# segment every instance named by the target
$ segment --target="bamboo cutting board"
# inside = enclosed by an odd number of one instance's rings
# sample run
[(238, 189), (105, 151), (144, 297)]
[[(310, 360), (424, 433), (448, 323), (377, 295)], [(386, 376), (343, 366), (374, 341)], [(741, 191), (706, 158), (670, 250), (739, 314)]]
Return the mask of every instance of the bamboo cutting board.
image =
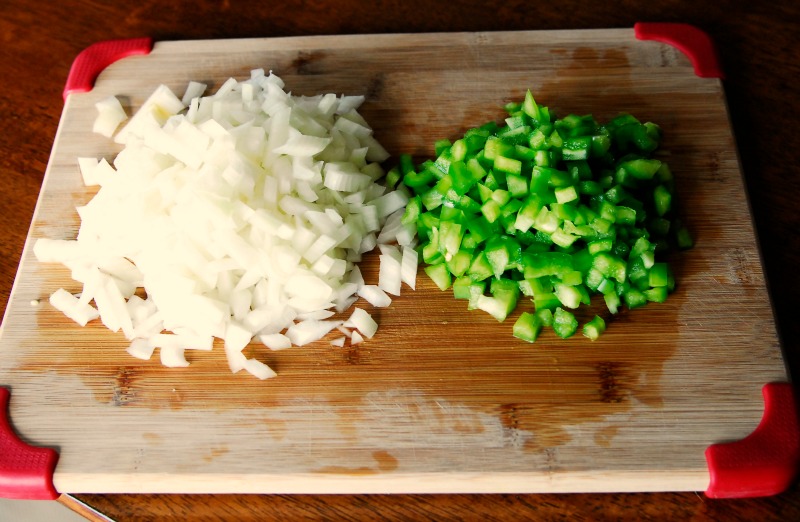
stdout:
[[(103, 70), (90, 92), (69, 94), (4, 324), (0, 349), (0, 383), (13, 391), (9, 415), (19, 435), (29, 443), (57, 448), (60, 455), (53, 479), (60, 492), (291, 492), (510, 492), (704, 490), (710, 482), (704, 453), (708, 445), (745, 438), (758, 424), (763, 412), (762, 385), (787, 378), (771, 311), (720, 79), (698, 77), (688, 57), (668, 44), (637, 40), (632, 29), (611, 30), (314, 37), (156, 43), (149, 55), (124, 58)], [(117, 94), (132, 111), (162, 82), (180, 95), (190, 80), (207, 82), (211, 93), (229, 77), (243, 78), (259, 66), (277, 73), (294, 94), (343, 93), (367, 96), (361, 111), (391, 155), (430, 156), (435, 139), (458, 137), (467, 128), (502, 118), (505, 102), (521, 100), (527, 89), (559, 115), (592, 113), (602, 122), (624, 111), (660, 125), (665, 132), (661, 153), (671, 166), (696, 247), (671, 259), (679, 285), (667, 302), (620, 314), (596, 343), (579, 335), (562, 341), (549, 330), (532, 346), (510, 336), (515, 315), (502, 324), (441, 292), (421, 273), (416, 292), (407, 290), (387, 309), (370, 310), (381, 325), (377, 336), (355, 348), (334, 348), (327, 340), (277, 353), (253, 344), (252, 354), (269, 363), (280, 375), (267, 381), (229, 372), (222, 350), (191, 354), (189, 368), (169, 369), (128, 357), (123, 335), (110, 333), (96, 321), (82, 329), (46, 304), (49, 294), (60, 286), (79, 292), (65, 269), (38, 263), (31, 252), (35, 238), (73, 238), (79, 223), (74, 207), (88, 200), (77, 166), (77, 156), (114, 157), (115, 144), (91, 132), (97, 100)], [(376, 277), (376, 258), (363, 265), (367, 277)]]

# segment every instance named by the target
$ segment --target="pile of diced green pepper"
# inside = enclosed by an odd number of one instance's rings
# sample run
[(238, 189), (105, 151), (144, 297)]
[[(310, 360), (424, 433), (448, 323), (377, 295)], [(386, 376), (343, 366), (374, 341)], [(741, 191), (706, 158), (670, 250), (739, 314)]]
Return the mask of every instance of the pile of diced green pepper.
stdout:
[[(416, 224), (425, 271), (442, 291), (451, 289), (455, 298), (468, 300), (468, 308), (484, 310), (501, 322), (515, 309), (521, 296), (532, 299), (534, 310), (522, 312), (512, 328), (514, 336), (533, 343), (546, 325), (562, 338), (571, 337), (580, 326), (572, 310), (590, 303), (592, 294), (601, 294), (610, 313), (615, 315), (623, 304), (630, 309), (665, 300), (676, 284), (669, 266), (655, 257), (673, 246), (689, 248), (693, 240), (674, 212), (674, 178), (667, 164), (652, 157), (660, 142), (661, 129), (653, 123), (642, 123), (630, 114), (622, 114), (602, 126), (591, 116), (570, 115), (557, 120), (547, 107), (538, 105), (529, 91), (522, 102), (508, 104), (505, 125), (492, 122), (468, 130), (458, 141), (440, 140), (435, 145), (435, 158), (417, 164), (406, 154), (389, 174), (389, 183), (401, 182), (412, 192), (402, 222)], [(583, 325), (583, 334), (594, 341), (605, 331), (605, 321), (597, 314)]]

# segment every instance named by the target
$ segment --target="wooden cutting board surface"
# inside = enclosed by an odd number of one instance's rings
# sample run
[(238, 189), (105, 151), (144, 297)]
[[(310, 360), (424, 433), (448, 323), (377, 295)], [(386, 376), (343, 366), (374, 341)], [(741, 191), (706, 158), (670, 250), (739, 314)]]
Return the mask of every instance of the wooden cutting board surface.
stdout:
[[(689, 59), (669, 45), (636, 39), (632, 29), (611, 30), (315, 37), (213, 41), (157, 42), (149, 55), (125, 58), (102, 71), (92, 91), (68, 97), (3, 328), (0, 350), (0, 383), (12, 390), (10, 417), (19, 434), (30, 443), (54, 447), (61, 453), (53, 481), (61, 492), (514, 492), (704, 490), (710, 478), (703, 451), (712, 443), (742, 439), (757, 426), (763, 411), (761, 388), (767, 382), (788, 380), (775, 329), (720, 79), (696, 77)], [(94, 323), (82, 329), (50, 307), (46, 298), (59, 287), (80, 291), (65, 269), (38, 263), (31, 252), (35, 238), (74, 238), (79, 222), (74, 208), (92, 196), (81, 184), (77, 156), (113, 157), (118, 150), (112, 142), (91, 132), (95, 102), (113, 93), (133, 111), (162, 82), (180, 95), (190, 80), (208, 82), (212, 91), (229, 77), (243, 78), (258, 67), (274, 70), (295, 94), (343, 93), (367, 95), (361, 111), (391, 154), (430, 156), (435, 139), (458, 137), (467, 128), (502, 118), (505, 102), (521, 100), (527, 89), (559, 115), (591, 113), (603, 121), (623, 111), (659, 124), (665, 132), (661, 154), (671, 165), (696, 247), (671, 258), (679, 285), (667, 302), (620, 314), (596, 343), (579, 335), (563, 341), (547, 330), (533, 346), (510, 336), (516, 314), (503, 324), (440, 291), (421, 273), (416, 292), (406, 290), (389, 308), (372, 311), (381, 325), (377, 336), (355, 348), (334, 348), (327, 340), (277, 353), (253, 344), (250, 352), (275, 368), (280, 376), (267, 381), (229, 372), (222, 350), (191, 354), (189, 368), (169, 369), (127, 356), (125, 339)], [(375, 257), (362, 266), (368, 278), (377, 278)]]

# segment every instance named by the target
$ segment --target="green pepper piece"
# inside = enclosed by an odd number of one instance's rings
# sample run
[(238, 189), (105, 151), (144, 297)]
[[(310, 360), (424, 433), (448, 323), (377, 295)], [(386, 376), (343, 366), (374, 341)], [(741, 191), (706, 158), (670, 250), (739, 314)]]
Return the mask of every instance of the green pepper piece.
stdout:
[(661, 166), (661, 161), (654, 159), (646, 159), (640, 158), (627, 161), (621, 163), (620, 167), (635, 178), (642, 180), (648, 180), (652, 179)]
[(524, 198), (528, 193), (528, 184), (527, 180), (524, 176), (517, 174), (508, 174), (506, 177), (506, 182), (509, 192), (513, 198)]
[(466, 157), (469, 151), (466, 141), (462, 139), (457, 139), (451, 146), (449, 150), (451, 161), (463, 161)]
[(502, 214), (502, 210), (501, 206), (495, 199), (490, 199), (481, 206), (481, 212), (485, 218), (488, 223), (493, 223), (499, 219)]
[(662, 303), (666, 301), (668, 294), (667, 286), (663, 286), (659, 287), (651, 288), (647, 289), (642, 292), (647, 300), (648, 301), (659, 303)]
[(523, 274), (526, 279), (537, 278), (545, 276), (561, 276), (566, 273), (574, 271), (573, 261), (573, 257), (569, 254), (557, 252), (540, 252), (536, 253), (526, 253), (522, 255), (521, 263), (523, 268)]
[(578, 326), (578, 322), (574, 315), (560, 307), (557, 307), (554, 312), (553, 317), (553, 329), (558, 336), (562, 338), (570, 338), (577, 330)]
[(428, 188), (429, 184), (438, 179), (430, 169), (425, 168), (417, 172), (413, 170), (403, 175), (403, 183), (417, 193), (423, 192)]
[(581, 302), (582, 296), (580, 292), (575, 286), (571, 286), (564, 284), (556, 284), (554, 287), (554, 293), (561, 303), (564, 306), (568, 308), (578, 308)]
[(592, 140), (591, 136), (581, 136), (578, 137), (566, 139), (563, 144), (563, 149), (562, 151), (564, 160), (584, 160), (588, 158), (592, 144)]
[(600, 252), (593, 257), (592, 267), (596, 269), (606, 277), (614, 279), (619, 282), (624, 282), (627, 277), (627, 267), (625, 261), (607, 252)]
[(671, 209), (672, 193), (663, 185), (658, 185), (653, 191), (654, 204), (658, 215), (664, 217)]
[(606, 327), (605, 321), (599, 316), (595, 315), (592, 320), (586, 323), (583, 328), (583, 335), (593, 341), (597, 340), (600, 336), (605, 331)]
[(420, 215), (422, 211), (422, 206), (421, 199), (419, 196), (415, 196), (410, 198), (407, 204), (402, 218), (401, 219), (401, 223), (405, 225), (416, 223), (419, 219)]
[(491, 296), (479, 295), (474, 301), (475, 307), (488, 313), (501, 322), (505, 320), (508, 315), (516, 306), (519, 296), (519, 289), (517, 284), (513, 281), (505, 279), (494, 279), (490, 286), (490, 290)]
[(485, 143), (484, 153), (485, 159), (494, 161), (498, 156), (513, 157), (514, 148), (513, 144), (507, 143), (500, 138), (495, 136), (490, 136)]
[(535, 101), (533, 95), (529, 89), (526, 93), (521, 109), (524, 113), (529, 116), (534, 123), (538, 124), (542, 123), (542, 115), (538, 105)]
[(493, 236), (496, 232), (497, 228), (481, 217), (477, 217), (466, 221), (466, 229), (472, 234), (477, 242), (481, 243)]
[(522, 312), (512, 328), (512, 334), (519, 339), (532, 343), (536, 341), (542, 329), (543, 325), (541, 319), (535, 314), (528, 312)]
[(643, 306), (647, 303), (647, 297), (642, 291), (635, 288), (630, 288), (623, 292), (622, 297), (626, 304), (629, 309), (634, 309)]
[(450, 148), (452, 144), (449, 139), (441, 139), (434, 142), (434, 152), (435, 156), (439, 156)]
[(522, 171), (522, 162), (519, 160), (509, 156), (497, 155), (494, 160), (494, 168), (499, 171), (508, 174), (512, 174), (519, 175)]
[(652, 287), (667, 287), (669, 280), (668, 264), (661, 262), (654, 264), (649, 271), (648, 276), (648, 284)]
[(440, 263), (427, 266), (423, 269), (426, 273), (441, 291), (447, 290), (451, 286), (452, 282), (451, 274), (444, 263)]
[(463, 248), (454, 254), (453, 254), (450, 259), (446, 261), (446, 265), (453, 276), (460, 277), (464, 275), (468, 270), (472, 260), (472, 251)]
[(517, 214), (514, 225), (515, 229), (520, 232), (528, 231), (533, 225), (537, 217), (543, 206), (540, 198), (535, 195), (531, 195), (526, 198), (525, 202)]
[(450, 163), (447, 176), (449, 176), (451, 180), (451, 186), (455, 193), (461, 196), (465, 195), (476, 181), (464, 162), (459, 160)]
[(604, 301), (610, 313), (614, 314), (618, 313), (619, 308), (621, 304), (620, 298), (614, 289), (603, 292)]
[(559, 227), (550, 235), (553, 243), (561, 247), (565, 248), (569, 247), (578, 240), (579, 236), (568, 233), (563, 228)]
[(454, 298), (459, 299), (470, 299), (473, 294), (482, 294), (485, 289), (485, 283), (481, 281), (474, 281), (470, 276), (462, 276), (453, 281), (452, 287), (453, 289)]
[(578, 192), (573, 184), (568, 186), (556, 188), (554, 192), (558, 203), (561, 204), (577, 201), (579, 199)]
[(543, 294), (539, 296), (534, 297), (533, 301), (534, 305), (536, 311), (545, 310), (553, 310), (561, 305), (561, 303), (557, 296), (553, 293), (549, 293), (547, 294)]
[(480, 251), (479, 253), (475, 254), (467, 272), (470, 277), (475, 281), (481, 281), (490, 277), (493, 275), (493, 269), (486, 256), (485, 251)]
[(442, 220), (440, 224), (439, 233), (439, 250), (444, 256), (445, 260), (450, 260), (459, 251), (464, 233), (464, 227), (460, 223), (453, 221), (446, 221)]
[(488, 241), (484, 252), (488, 261), (492, 268), (492, 274), (498, 279), (508, 267), (512, 255), (509, 251), (506, 242), (502, 239), (507, 236), (493, 237)]

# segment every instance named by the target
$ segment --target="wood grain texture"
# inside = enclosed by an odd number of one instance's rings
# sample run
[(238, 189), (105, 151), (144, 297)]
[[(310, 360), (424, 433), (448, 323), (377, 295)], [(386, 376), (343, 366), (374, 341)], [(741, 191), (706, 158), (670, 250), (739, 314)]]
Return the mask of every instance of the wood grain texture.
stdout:
[[(723, 3), (711, 7), (669, 2), (646, 14), (636, 5), (597, 7), (579, 10), (505, 4), (500, 11), (466, 3), (457, 7), (416, 6), (413, 2), (380, 4), (380, 12), (365, 9), (357, 11), (346, 1), (326, 13), (325, 4), (308, 4), (302, 16), (290, 16), (290, 1), (265, 12), (247, 12), (247, 7), (225, 4), (216, 7), (203, 4), (159, 6), (145, 2), (126, 14), (108, 6), (77, 2), (34, 14), (13, 5), (3, 23), (8, 40), (38, 27), (55, 28), (48, 53), (39, 53), (43, 41), (17, 41), (4, 67), (21, 77), (35, 78), (29, 63), (64, 77), (70, 61), (79, 50), (98, 39), (149, 34), (160, 40), (197, 38), (447, 30), (537, 29), (628, 26), (643, 18), (692, 22), (705, 27), (721, 45), (728, 80), (725, 85), (741, 154), (770, 281), (780, 281), (770, 286), (784, 338), (798, 328), (790, 319), (790, 303), (797, 290), (797, 280), (789, 275), (798, 258), (791, 232), (797, 227), (792, 179), (796, 179), (796, 147), (779, 145), (794, 142), (788, 125), (776, 125), (796, 101), (792, 86), (798, 67), (782, 58), (796, 52), (797, 15), (787, 6), (751, 7), (735, 17), (736, 3)], [(469, 513), (548, 518), (570, 515), (578, 519), (656, 517), (670, 512), (676, 518), (704, 518), (779, 519), (797, 512), (794, 490), (775, 499), (719, 503), (687, 494), (644, 495), (516, 496), (335, 496), (331, 497), (181, 496), (90, 496), (121, 519), (188, 518), (190, 513), (207, 519), (261, 512), (261, 520), (276, 512), (295, 518), (363, 518), (382, 513), (385, 518), (469, 518)], [(9, 234), (2, 247), (9, 250), (3, 260), (9, 290), (36, 196), (37, 178), (43, 172), (61, 106), (58, 96), (62, 83), (47, 86), (33, 80), (23, 96), (18, 85), (2, 94), (4, 107), (14, 108), (2, 125), (23, 121), (12, 142), (3, 142), (3, 169), (9, 180), (8, 191), (3, 190)], [(178, 22), (194, 14), (213, 14), (213, 22), (202, 18), (189, 26)], [(107, 17), (120, 23), (110, 25), (89, 22)], [(794, 346), (785, 343), (788, 361), (792, 364)], [(769, 52), (757, 43), (770, 41)], [(637, 517), (629, 506), (642, 508)], [(381, 457), (369, 463), (377, 467)]]

